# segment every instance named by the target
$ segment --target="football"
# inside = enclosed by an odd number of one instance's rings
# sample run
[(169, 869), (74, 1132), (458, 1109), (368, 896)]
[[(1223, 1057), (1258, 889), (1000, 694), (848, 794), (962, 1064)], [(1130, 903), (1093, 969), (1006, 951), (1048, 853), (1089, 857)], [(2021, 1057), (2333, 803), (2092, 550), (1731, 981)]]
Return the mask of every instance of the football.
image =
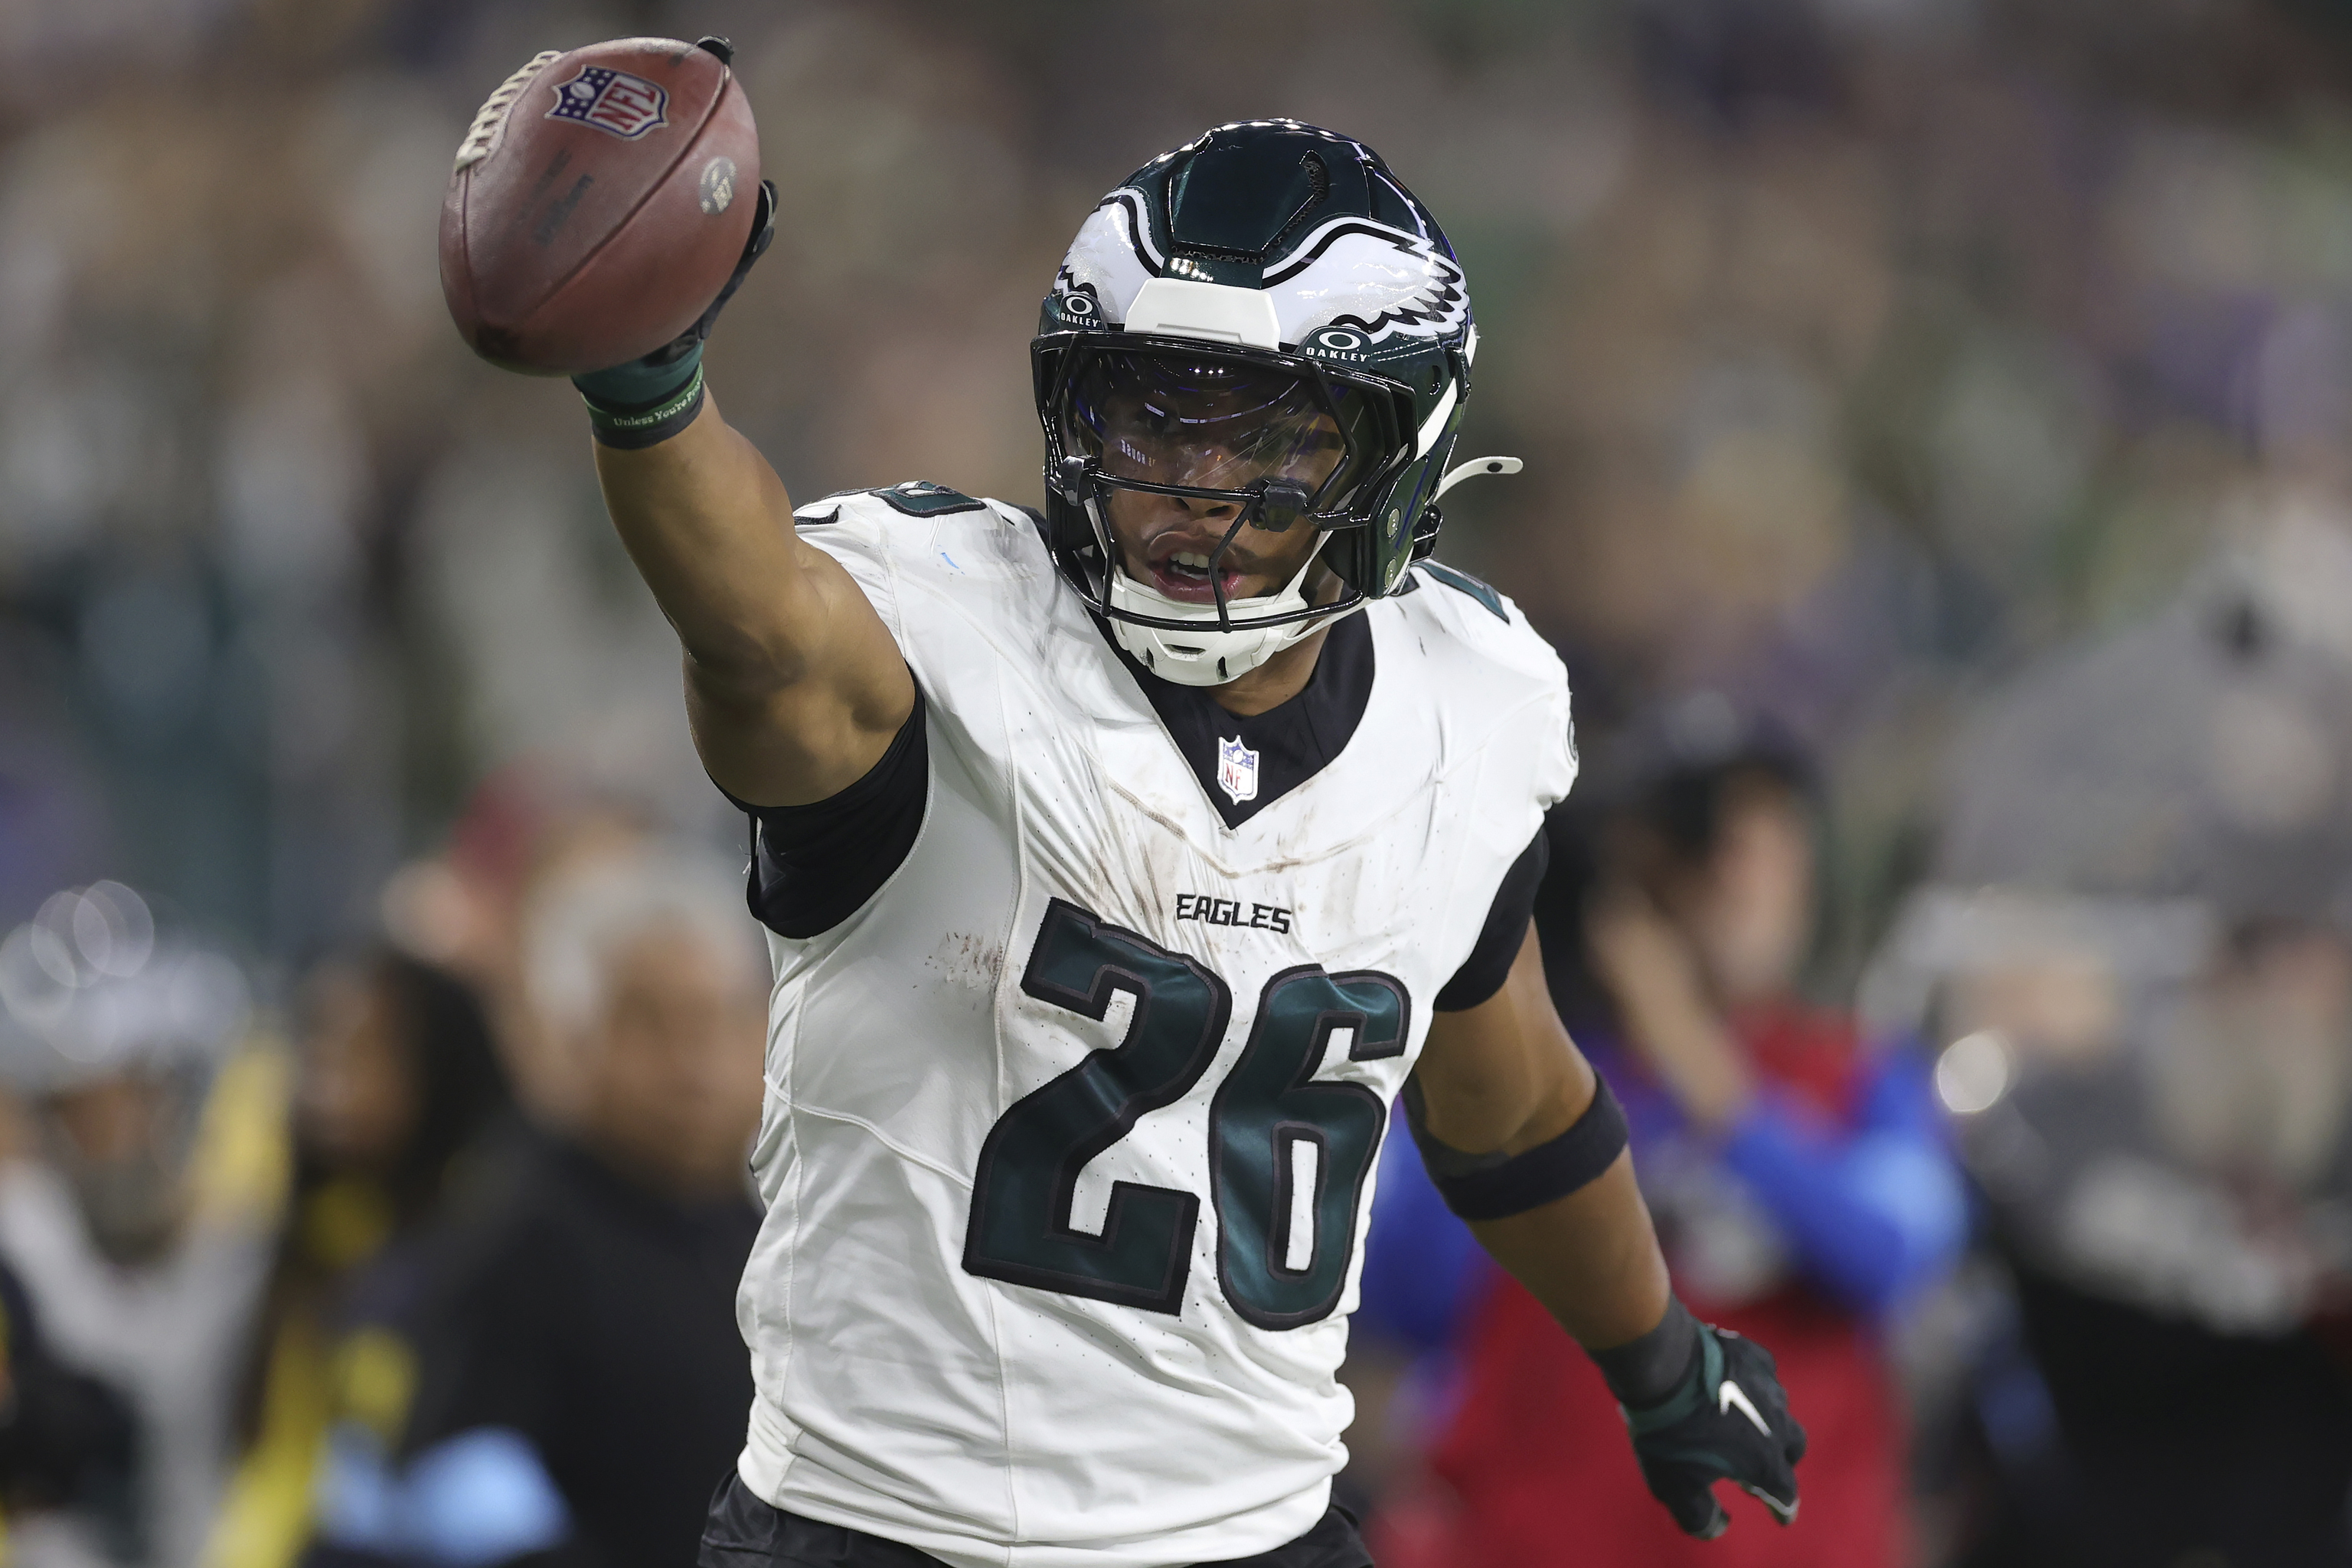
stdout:
[(546, 374), (579, 374), (615, 365), (654, 351), (690, 327), (725, 285), (751, 235), (761, 173), (755, 124), (722, 42), (635, 37), (537, 56), (506, 80), (478, 111), (459, 148), (442, 213), (439, 245), (444, 294), (459, 331), (478, 354), (509, 369)]

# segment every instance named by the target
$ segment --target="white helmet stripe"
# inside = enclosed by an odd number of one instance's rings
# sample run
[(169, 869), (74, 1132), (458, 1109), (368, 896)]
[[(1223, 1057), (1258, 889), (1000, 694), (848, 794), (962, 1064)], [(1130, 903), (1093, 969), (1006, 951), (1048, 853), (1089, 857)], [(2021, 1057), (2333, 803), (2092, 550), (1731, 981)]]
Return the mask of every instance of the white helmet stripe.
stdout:
[(1416, 458), (1426, 455), (1443, 436), (1447, 423), (1458, 401), (1458, 381), (1448, 380), (1443, 395), (1429, 418), (1423, 422), (1419, 430)]

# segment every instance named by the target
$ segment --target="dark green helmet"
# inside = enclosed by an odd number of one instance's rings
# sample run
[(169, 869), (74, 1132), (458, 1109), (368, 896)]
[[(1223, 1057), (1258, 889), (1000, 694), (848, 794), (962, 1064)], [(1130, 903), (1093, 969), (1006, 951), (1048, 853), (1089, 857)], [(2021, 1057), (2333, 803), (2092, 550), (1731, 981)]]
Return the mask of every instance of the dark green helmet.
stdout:
[[(1433, 216), (1361, 142), (1291, 120), (1224, 125), (1142, 167), (1108, 195), (1082, 225), (1045, 300), (1033, 353), (1036, 404), (1046, 438), (1045, 486), (1050, 542), (1065, 572), (1139, 656), (1168, 673), (1138, 642), (1181, 643), (1289, 626), (1291, 635), (1233, 644), (1223, 669), (1236, 675), (1314, 624), (1390, 591), (1436, 538), (1434, 495), (1462, 418), (1476, 337), (1462, 268)], [(1177, 613), (1155, 595), (1124, 591), (1104, 511), (1115, 487), (1239, 502), (1242, 520), (1279, 530), (1303, 520), (1326, 536), (1319, 556), (1345, 585), (1340, 600), (1308, 607), (1287, 596), (1229, 605), (1219, 587), (1213, 615)], [(1264, 450), (1231, 466), (1222, 485), (1150, 472), (1147, 463), (1122, 460), (1102, 411), (1115, 396), (1182, 398), (1188, 392), (1264, 420)], [(1282, 461), (1283, 434), (1311, 419), (1326, 458), (1310, 467)], [(1345, 452), (1329, 467), (1334, 426)]]

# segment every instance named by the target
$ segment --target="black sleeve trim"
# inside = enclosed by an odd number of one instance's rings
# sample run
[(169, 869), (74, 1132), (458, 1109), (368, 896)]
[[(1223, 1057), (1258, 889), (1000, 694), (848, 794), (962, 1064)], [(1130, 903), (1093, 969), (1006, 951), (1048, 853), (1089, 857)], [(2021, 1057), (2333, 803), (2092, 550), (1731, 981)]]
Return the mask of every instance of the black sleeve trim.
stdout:
[(1505, 873), (1484, 926), (1469, 957), (1435, 996), (1433, 1006), (1440, 1012), (1464, 1011), (1485, 1003), (1500, 990), (1523, 943), (1531, 919), (1535, 896), (1549, 863), (1548, 837), (1540, 828), (1525, 851)]
[(1469, 1154), (1439, 1142), (1426, 1128), (1417, 1084), (1409, 1082), (1406, 1098), (1408, 1122), (1433, 1183), (1450, 1210), (1462, 1219), (1475, 1221), (1500, 1219), (1528, 1211), (1574, 1193), (1602, 1174), (1627, 1145), (1629, 1134), (1624, 1115), (1606, 1080), (1596, 1076), (1595, 1094), (1586, 1110), (1570, 1129), (1545, 1143), (1513, 1156)]
[(881, 759), (860, 779), (825, 800), (796, 806), (754, 806), (729, 795), (752, 820), (753, 847), (747, 900), (753, 915), (780, 936), (801, 941), (831, 930), (868, 900), (904, 862), (919, 831), (929, 801), (929, 776), (925, 697), (918, 685), (912, 710)]

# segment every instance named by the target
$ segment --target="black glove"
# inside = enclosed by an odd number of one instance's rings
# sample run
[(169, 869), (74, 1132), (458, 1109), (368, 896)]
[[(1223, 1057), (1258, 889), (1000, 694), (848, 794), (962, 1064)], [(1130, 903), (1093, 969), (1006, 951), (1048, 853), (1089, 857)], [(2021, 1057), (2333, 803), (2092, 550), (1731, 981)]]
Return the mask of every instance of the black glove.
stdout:
[(777, 201), (777, 188), (772, 180), (762, 179), (759, 185), (753, 224), (744, 249), (731, 275), (704, 313), (687, 332), (647, 357), (645, 363), (663, 362), (674, 363), (706, 342), (720, 311), (740, 286), (752, 267), (767, 250), (774, 238)]
[(1727, 1479), (1768, 1506), (1784, 1527), (1795, 1520), (1800, 1497), (1792, 1468), (1806, 1452), (1806, 1434), (1792, 1418), (1769, 1352), (1744, 1337), (1701, 1322), (1699, 1350), (1676, 1390), (1657, 1403), (1624, 1412), (1647, 1486), (1686, 1534), (1709, 1540), (1725, 1531), (1729, 1518), (1711, 1489), (1715, 1481)]
[(740, 258), (722, 289), (696, 322), (676, 339), (639, 359), (572, 378), (587, 405), (598, 440), (626, 449), (652, 445), (684, 428), (700, 410), (702, 401), (701, 351), (719, 313), (774, 238), (777, 188), (764, 178), (759, 185), (751, 229)]

